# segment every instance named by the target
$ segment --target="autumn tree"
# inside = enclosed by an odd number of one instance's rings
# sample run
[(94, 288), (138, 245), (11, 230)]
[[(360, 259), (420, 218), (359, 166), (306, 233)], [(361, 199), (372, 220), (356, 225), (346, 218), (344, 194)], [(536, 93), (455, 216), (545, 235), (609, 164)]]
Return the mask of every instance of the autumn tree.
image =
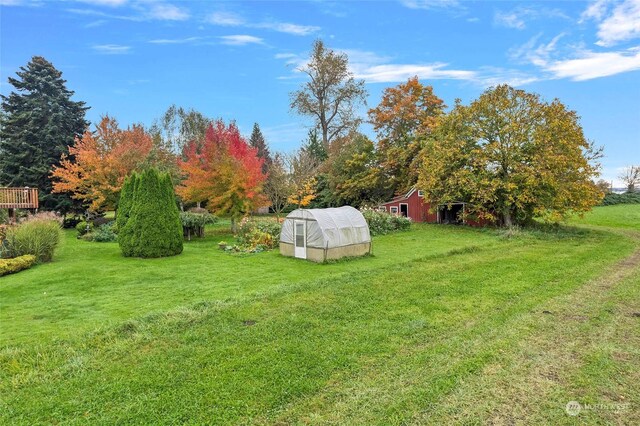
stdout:
[(356, 112), (358, 106), (365, 103), (367, 94), (363, 80), (356, 80), (349, 70), (347, 54), (339, 53), (327, 48), (321, 40), (316, 40), (313, 45), (309, 61), (298, 70), (308, 75), (309, 79), (302, 88), (290, 94), (291, 101), (290, 105), (291, 109), (302, 115), (311, 117), (320, 131), (323, 145), (327, 148), (335, 138), (345, 134), (357, 128), (361, 121)]
[(486, 91), (467, 107), (457, 102), (455, 108), (442, 121), (435, 131), (422, 154), (419, 184), (427, 198), (442, 204), (461, 200), (470, 202), (471, 214), (497, 219), (502, 225), (525, 224), (535, 217), (550, 221), (559, 221), (572, 212), (586, 212), (599, 202), (602, 195), (592, 180), (598, 175), (600, 151), (585, 139), (577, 114), (567, 108), (557, 99), (550, 103), (542, 101), (538, 95), (515, 89), (507, 85), (501, 85)]
[[(295, 152), (285, 157), (285, 161), (292, 187), (292, 194), (289, 199), (289, 203), (301, 207), (309, 207), (312, 202), (318, 198), (319, 193), (325, 187), (326, 177), (321, 171), (321, 166), (328, 156), (327, 152), (324, 146), (317, 136), (317, 131), (313, 129), (309, 131), (307, 140), (303, 142), (302, 147)], [(320, 207), (325, 206), (321, 203), (315, 206)]]
[(126, 177), (135, 171), (140, 171), (148, 167), (154, 166), (166, 171), (173, 169), (174, 156), (163, 148), (154, 145), (152, 138), (141, 125), (134, 125), (126, 129), (120, 129), (116, 119), (105, 115), (92, 133), (89, 129), (69, 147), (69, 155), (63, 154), (59, 166), (54, 166), (51, 175), (53, 182), (53, 192), (58, 193), (70, 193), (74, 199), (80, 200), (93, 211), (99, 211), (116, 208), (120, 191)]
[(62, 154), (66, 154), (68, 146), (73, 144), (75, 138), (82, 135), (89, 123), (85, 119), (85, 112), (89, 109), (84, 102), (72, 101), (74, 92), (68, 89), (60, 71), (55, 68), (52, 63), (39, 56), (34, 56), (28, 64), (16, 73), (18, 78), (9, 77), (8, 81), (16, 89), (7, 96), (2, 95), (2, 114), (0, 114), (0, 186), (35, 187), (39, 190), (40, 204), (42, 208), (67, 212), (71, 207), (71, 201), (67, 195), (62, 193), (52, 193), (52, 185), (50, 171), (52, 167), (58, 165)]
[(357, 207), (370, 203), (382, 201), (392, 194), (384, 190), (382, 170), (378, 163), (374, 143), (364, 135), (356, 132), (345, 137), (337, 139), (329, 150), (329, 157), (323, 167), (327, 177), (327, 190), (322, 194), (325, 198), (325, 204), (332, 206), (350, 205)]
[(392, 192), (405, 193), (418, 181), (418, 166), (415, 162), (422, 147), (422, 142), (435, 128), (446, 107), (442, 99), (435, 95), (432, 87), (421, 84), (416, 76), (397, 86), (385, 89), (378, 107), (369, 110), (369, 118), (378, 136), (378, 153), (381, 165), (388, 178), (388, 186)]
[(269, 168), (269, 173), (264, 185), (264, 192), (271, 204), (271, 206), (277, 217), (279, 217), (286, 205), (290, 196), (292, 195), (294, 188), (291, 178), (286, 168), (284, 155), (276, 153)]
[(317, 182), (315, 177), (312, 177), (300, 182), (298, 185), (294, 186), (294, 189), (290, 195), (287, 200), (288, 203), (294, 205), (298, 208), (308, 207), (310, 204), (317, 196), (316, 191)]
[(271, 157), (268, 146), (260, 129), (258, 123), (254, 123), (253, 129), (251, 135), (249, 139), (249, 145), (257, 150), (257, 154), (263, 161), (262, 171), (264, 175), (268, 174), (269, 168), (273, 160)]
[(636, 190), (636, 186), (640, 184), (640, 165), (636, 166), (632, 165), (631, 166), (625, 167), (618, 177), (623, 182), (627, 189), (627, 192), (633, 192)]
[(216, 120), (207, 130), (203, 144), (199, 149), (195, 142), (188, 143), (185, 148), (185, 160), (179, 160), (179, 166), (186, 177), (177, 191), (184, 200), (194, 202), (207, 201), (207, 208), (218, 213), (229, 215), (232, 221), (232, 228), (235, 233), (237, 220), (267, 203), (262, 193), (265, 176), (262, 172), (263, 160), (258, 157), (256, 149), (251, 147), (241, 136), (236, 125), (232, 123), (227, 126), (222, 120)]
[(167, 149), (177, 154), (182, 154), (185, 147), (188, 142), (194, 142), (199, 146), (203, 143), (206, 131), (211, 122), (211, 120), (197, 110), (171, 105), (163, 114), (160, 118), (155, 120), (149, 130), (149, 132), (153, 138), (156, 145), (163, 146)]
[(611, 192), (611, 183), (605, 180), (601, 179), (600, 179), (595, 183), (598, 189), (605, 195)]

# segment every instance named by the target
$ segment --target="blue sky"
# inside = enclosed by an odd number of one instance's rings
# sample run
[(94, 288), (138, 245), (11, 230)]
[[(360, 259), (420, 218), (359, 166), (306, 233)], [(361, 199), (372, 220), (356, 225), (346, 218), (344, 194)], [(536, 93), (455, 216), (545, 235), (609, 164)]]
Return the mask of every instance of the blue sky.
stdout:
[(615, 181), (620, 168), (640, 161), (640, 0), (599, 0), (588, 2), (479, 2), (446, 0), (357, 1), (349, 2), (309, 1), (194, 2), (171, 0), (80, 0), (56, 1), (0, 0), (0, 91), (5, 95), (12, 89), (5, 81), (34, 55), (43, 55), (62, 71), (77, 100), (84, 100), (91, 108), (87, 116), (93, 123), (108, 112), (124, 125), (138, 122), (148, 125), (172, 104), (195, 108), (206, 115), (235, 121), (246, 135), (258, 121), (273, 151), (291, 151), (299, 146), (307, 131), (308, 121), (288, 111), (289, 93), (300, 85), (304, 77), (295, 69), (303, 63), (314, 39), (321, 37), (330, 48), (347, 52), (353, 73), (367, 82), (369, 107), (377, 105), (383, 90), (416, 75), (450, 106), (457, 97), (468, 103), (489, 86), (505, 82), (540, 94), (548, 101), (556, 97), (580, 114), (586, 137), (605, 147), (603, 178)]

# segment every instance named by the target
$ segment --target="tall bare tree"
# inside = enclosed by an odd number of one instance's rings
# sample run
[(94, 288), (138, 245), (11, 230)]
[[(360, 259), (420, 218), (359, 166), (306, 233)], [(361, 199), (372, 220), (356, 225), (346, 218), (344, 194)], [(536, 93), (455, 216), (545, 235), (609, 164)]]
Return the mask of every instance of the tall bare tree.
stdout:
[(357, 106), (366, 103), (367, 92), (364, 86), (364, 80), (356, 80), (348, 67), (348, 58), (346, 54), (336, 52), (327, 48), (321, 40), (316, 40), (313, 45), (309, 62), (298, 70), (309, 75), (309, 80), (298, 90), (291, 93), (291, 109), (302, 115), (311, 116), (315, 121), (316, 125), (321, 132), (323, 145), (327, 148), (335, 138), (357, 128), (362, 120), (356, 113)]
[(628, 192), (633, 192), (636, 190), (636, 186), (640, 185), (640, 165), (636, 166), (632, 165), (627, 167), (620, 173), (619, 178), (626, 186)]

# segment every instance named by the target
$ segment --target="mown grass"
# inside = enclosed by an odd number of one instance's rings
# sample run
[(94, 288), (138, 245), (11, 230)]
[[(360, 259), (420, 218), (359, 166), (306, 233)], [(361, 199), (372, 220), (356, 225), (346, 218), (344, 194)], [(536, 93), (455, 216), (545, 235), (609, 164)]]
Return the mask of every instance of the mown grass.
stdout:
[(640, 230), (640, 204), (620, 204), (618, 205), (595, 207), (592, 211), (584, 215), (584, 217), (575, 217), (570, 220), (570, 223), (574, 224), (593, 225), (614, 228), (624, 228)]
[(186, 242), (183, 254), (175, 257), (159, 259), (142, 259), (122, 258), (117, 243), (94, 243), (76, 240), (74, 231), (67, 231), (62, 245), (53, 262), (13, 275), (3, 277), (0, 286), (0, 323), (2, 327), (0, 345), (56, 339), (139, 316), (205, 300), (224, 300), (267, 291), (275, 286), (285, 286), (329, 276), (335, 278), (344, 273), (352, 274), (427, 256), (440, 254), (471, 245), (479, 246), (499, 243), (492, 234), (456, 227), (424, 226), (408, 232), (377, 237), (373, 244), (373, 256), (351, 261), (320, 265), (280, 256), (278, 251), (248, 255), (234, 255), (218, 250), (218, 241), (232, 239), (224, 222), (218, 226), (210, 228), (206, 239)]
[[(118, 285), (92, 293), (86, 288), (76, 289), (79, 270), (47, 283), (50, 288), (65, 287), (66, 297), (30, 304), (17, 296), (31, 291), (36, 284), (14, 278), (2, 295), (3, 336), (5, 340), (4, 308), (8, 306), (17, 320), (0, 352), (0, 423), (110, 423), (396, 424), (505, 423), (570, 424), (574, 422), (638, 424), (638, 384), (640, 360), (636, 312), (640, 311), (640, 274), (635, 263), (615, 264), (632, 252), (638, 243), (624, 234), (598, 230), (560, 230), (552, 234), (522, 231), (507, 237), (501, 232), (452, 227), (422, 226), (407, 232), (374, 239), (374, 257), (320, 266), (267, 253), (251, 256), (233, 256), (213, 250), (215, 239), (228, 238), (217, 231), (206, 241), (188, 245), (184, 255), (191, 268), (158, 268), (175, 259), (158, 260), (154, 270), (138, 259), (119, 269), (119, 259), (107, 257), (109, 246), (99, 245), (100, 252), (79, 249), (80, 242), (69, 239), (59, 262), (28, 271), (45, 280), (47, 268), (62, 268), (106, 257), (106, 267), (115, 276), (125, 273), (136, 278), (117, 280)], [(65, 301), (90, 304), (96, 298), (99, 315), (84, 308), (48, 327), (33, 321), (29, 309), (54, 310)], [(631, 405), (620, 410), (591, 410), (570, 418), (563, 409), (569, 400), (601, 404), (626, 401)], [(197, 258), (216, 260), (198, 267)], [(187, 293), (182, 300), (174, 286)], [(100, 321), (113, 314), (105, 326)]]

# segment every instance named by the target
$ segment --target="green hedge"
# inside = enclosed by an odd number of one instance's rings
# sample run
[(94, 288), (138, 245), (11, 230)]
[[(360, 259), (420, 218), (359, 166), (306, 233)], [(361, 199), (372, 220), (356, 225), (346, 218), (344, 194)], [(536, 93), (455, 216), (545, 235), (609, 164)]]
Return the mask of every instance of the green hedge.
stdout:
[(23, 255), (18, 257), (9, 259), (0, 259), (0, 276), (8, 275), (14, 273), (27, 269), (34, 265), (36, 262), (36, 257), (33, 255)]
[(640, 192), (627, 192), (622, 194), (610, 193), (606, 194), (601, 204), (605, 206), (609, 205), (626, 204), (640, 204)]
[(183, 230), (171, 180), (169, 174), (160, 174), (156, 169), (149, 169), (138, 176), (133, 176), (126, 181), (121, 193), (117, 227), (119, 231), (118, 241), (124, 256), (150, 258), (169, 256), (180, 254), (183, 249)]

